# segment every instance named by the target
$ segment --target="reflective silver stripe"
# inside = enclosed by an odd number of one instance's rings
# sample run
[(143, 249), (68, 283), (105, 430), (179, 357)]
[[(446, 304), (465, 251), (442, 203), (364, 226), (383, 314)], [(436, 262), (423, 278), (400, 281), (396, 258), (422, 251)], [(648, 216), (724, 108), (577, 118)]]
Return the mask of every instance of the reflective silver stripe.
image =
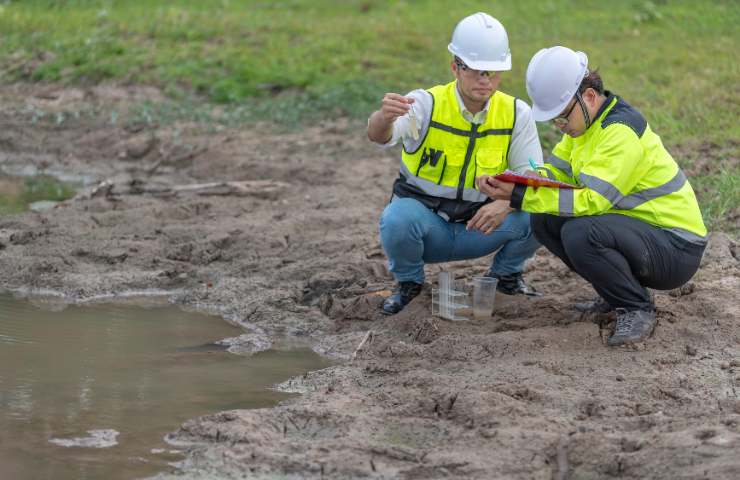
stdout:
[(628, 210), (636, 208), (644, 203), (679, 191), (685, 184), (687, 180), (683, 172), (679, 169), (676, 175), (669, 181), (662, 185), (626, 195), (622, 195), (616, 187), (610, 183), (597, 177), (583, 173), (578, 174), (579, 181), (588, 188), (600, 194), (610, 202), (615, 209), (624, 210)]
[(588, 188), (598, 193), (608, 200), (613, 206), (623, 198), (623, 196), (620, 191), (612, 184), (597, 177), (583, 173), (579, 173), (578, 177), (580, 182)]
[(485, 201), (488, 197), (484, 194), (477, 190), (472, 188), (467, 188), (463, 190), (462, 200), (466, 201), (475, 202), (481, 202)]
[(644, 203), (653, 200), (657, 198), (677, 192), (683, 187), (687, 180), (683, 172), (679, 169), (677, 173), (671, 180), (660, 186), (650, 188), (624, 196), (620, 201), (614, 204), (615, 207), (622, 210), (627, 210), (635, 208)]
[(559, 216), (563, 216), (570, 217), (574, 216), (573, 208), (574, 204), (574, 189), (559, 189), (558, 205), (559, 209)]
[(401, 162), (400, 173), (406, 178), (406, 182), (411, 185), (417, 187), (427, 194), (438, 197), (443, 198), (455, 199), (457, 195), (457, 187), (451, 187), (440, 185), (434, 182), (417, 177), (411, 173), (405, 163)]
[[(402, 161), (400, 170), (402, 175), (406, 178), (407, 183), (421, 189), (424, 193), (441, 198), (456, 199), (457, 197), (458, 188), (440, 185), (435, 183), (418, 177), (412, 174), (406, 165)], [(472, 188), (465, 188), (462, 192), (462, 200), (473, 202), (484, 202), (488, 197), (476, 189)]]
[(707, 237), (702, 237), (691, 232), (682, 229), (676, 228), (669, 228), (665, 230), (670, 232), (681, 238), (686, 241), (698, 245), (707, 245)]
[(550, 164), (567, 174), (568, 176), (572, 177), (573, 173), (571, 165), (567, 162), (552, 154), (543, 162), (546, 164)]

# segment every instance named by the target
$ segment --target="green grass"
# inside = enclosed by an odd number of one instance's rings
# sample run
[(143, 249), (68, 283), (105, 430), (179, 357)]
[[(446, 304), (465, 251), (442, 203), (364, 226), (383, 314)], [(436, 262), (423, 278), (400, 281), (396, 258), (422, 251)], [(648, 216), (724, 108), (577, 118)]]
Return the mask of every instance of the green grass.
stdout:
[(74, 197), (75, 189), (70, 185), (49, 176), (42, 175), (24, 178), (18, 177), (11, 177), (0, 173), (0, 215), (25, 212), (32, 203), (45, 200), (50, 201), (61, 201)]
[[(284, 124), (340, 116), (366, 118), (386, 91), (402, 92), (447, 81), (450, 77), (446, 47), (456, 20), (476, 11), (487, 11), (502, 21), (508, 30), (513, 56), (513, 70), (505, 76), (501, 89), (527, 100), (523, 77), (529, 59), (539, 48), (560, 44), (588, 52), (591, 67), (599, 67), (608, 88), (618, 93), (643, 112), (670, 150), (682, 152), (681, 165), (693, 162), (706, 145), (721, 145), (725, 156), (711, 175), (731, 176), (729, 190), (718, 198), (701, 194), (711, 224), (737, 229), (737, 225), (722, 223), (737, 186), (739, 143), (728, 145), (728, 139), (740, 139), (737, 117), (740, 112), (740, 68), (735, 56), (740, 40), (740, 8), (735, 1), (684, 0), (599, 2), (559, 0), (477, 1), (285, 0), (281, 2), (221, 0), (176, 1), (26, 0), (0, 3), (0, 71), (4, 81), (38, 81), (88, 85), (102, 81), (156, 85), (169, 95), (171, 105), (145, 105), (140, 108), (148, 115), (186, 115), (214, 119), (208, 104), (222, 104), (217, 121), (226, 123), (268, 119)], [(542, 126), (545, 149), (555, 139), (548, 126)]]
[(708, 175), (699, 175), (690, 179), (700, 201), (704, 218), (709, 227), (719, 228), (737, 236), (740, 232), (740, 166), (732, 169), (724, 169)]

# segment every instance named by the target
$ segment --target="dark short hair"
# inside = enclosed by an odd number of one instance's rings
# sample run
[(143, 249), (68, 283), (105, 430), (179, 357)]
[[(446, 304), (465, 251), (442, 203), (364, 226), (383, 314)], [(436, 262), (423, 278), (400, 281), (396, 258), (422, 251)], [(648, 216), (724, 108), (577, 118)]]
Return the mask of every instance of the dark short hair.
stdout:
[(597, 69), (592, 71), (590, 70), (588, 74), (582, 80), (578, 89), (578, 93), (583, 93), (587, 88), (592, 88), (602, 96), (605, 92), (602, 79)]

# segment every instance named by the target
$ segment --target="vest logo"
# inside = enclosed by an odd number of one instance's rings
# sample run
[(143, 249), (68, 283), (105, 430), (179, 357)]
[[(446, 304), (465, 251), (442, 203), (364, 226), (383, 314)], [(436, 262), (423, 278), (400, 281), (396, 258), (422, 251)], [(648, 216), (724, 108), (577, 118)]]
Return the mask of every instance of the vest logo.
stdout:
[(444, 150), (438, 150), (431, 148), (428, 149), (424, 148), (420, 161), (419, 166), (419, 170), (428, 163), (433, 167), (436, 167), (439, 160), (444, 153)]

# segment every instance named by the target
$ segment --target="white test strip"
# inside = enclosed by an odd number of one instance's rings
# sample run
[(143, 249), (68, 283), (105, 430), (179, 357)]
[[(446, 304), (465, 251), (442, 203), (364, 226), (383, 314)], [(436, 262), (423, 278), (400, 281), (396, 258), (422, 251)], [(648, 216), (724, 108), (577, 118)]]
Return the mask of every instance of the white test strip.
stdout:
[(410, 122), (411, 132), (412, 137), (414, 140), (418, 140), (419, 136), (417, 118), (412, 104), (408, 113)]

